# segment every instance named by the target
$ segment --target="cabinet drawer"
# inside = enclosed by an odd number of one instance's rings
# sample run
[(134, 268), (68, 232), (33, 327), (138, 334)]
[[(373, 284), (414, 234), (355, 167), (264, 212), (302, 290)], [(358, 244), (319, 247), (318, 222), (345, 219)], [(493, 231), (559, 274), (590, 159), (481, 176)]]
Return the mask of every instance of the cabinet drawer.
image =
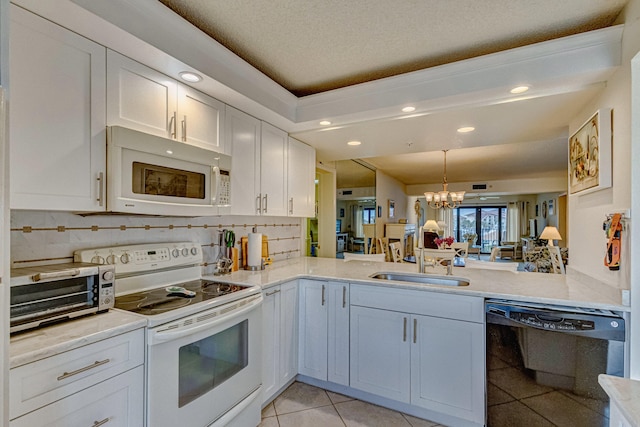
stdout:
[(134, 331), (101, 341), (28, 364), (10, 370), (10, 418), (13, 419), (98, 383), (144, 363), (144, 350), (145, 346), (144, 329), (139, 329)]
[(444, 293), (379, 286), (351, 285), (351, 305), (362, 306), (411, 313), (482, 323), (484, 319), (484, 302), (482, 298), (463, 295), (449, 294)]
[(71, 426), (88, 427), (100, 425), (107, 427), (138, 427), (143, 425), (144, 403), (143, 387), (144, 377), (144, 368), (140, 366), (102, 382), (79, 393), (74, 394), (14, 420), (10, 421), (10, 427), (67, 427)]

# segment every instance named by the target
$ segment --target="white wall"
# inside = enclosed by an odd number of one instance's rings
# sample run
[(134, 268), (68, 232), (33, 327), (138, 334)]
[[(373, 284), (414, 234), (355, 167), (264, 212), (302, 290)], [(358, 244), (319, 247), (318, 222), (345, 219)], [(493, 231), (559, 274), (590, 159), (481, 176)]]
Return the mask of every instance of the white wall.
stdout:
[(631, 0), (627, 6), (623, 39), (623, 53), (622, 64), (610, 80), (601, 95), (585, 106), (582, 111), (570, 124), (569, 134), (573, 134), (597, 109), (608, 108), (613, 109), (612, 132), (613, 136), (612, 151), (612, 169), (613, 187), (585, 195), (576, 194), (568, 196), (568, 246), (571, 251), (569, 267), (600, 279), (619, 289), (630, 289), (630, 256), (629, 233), (624, 234), (620, 271), (610, 271), (603, 263), (607, 239), (601, 228), (607, 214), (622, 211), (629, 208), (631, 203), (631, 122), (632, 116), (630, 108), (631, 100), (631, 79), (630, 60), (640, 49), (640, 0)]
[[(376, 236), (380, 237), (384, 236), (384, 223), (397, 223), (399, 218), (408, 218), (407, 206), (408, 202), (408, 198), (405, 191), (405, 185), (396, 179), (389, 176), (377, 169), (376, 174), (376, 202), (377, 206), (382, 207), (382, 216), (376, 218)], [(389, 214), (388, 203), (392, 199), (395, 203), (395, 213), (393, 218), (389, 218)]]

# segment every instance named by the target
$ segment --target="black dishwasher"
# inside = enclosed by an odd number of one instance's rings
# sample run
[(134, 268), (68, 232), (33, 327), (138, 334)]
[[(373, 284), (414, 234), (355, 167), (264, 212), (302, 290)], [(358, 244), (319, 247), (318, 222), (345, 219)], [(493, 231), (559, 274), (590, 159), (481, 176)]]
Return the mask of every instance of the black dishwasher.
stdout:
[(626, 336), (625, 319), (622, 313), (598, 309), (569, 307), (501, 300), (487, 300), (485, 304), (487, 335), (487, 425), (491, 427), (540, 426), (607, 426), (609, 414), (608, 398), (598, 383), (598, 375), (602, 373), (624, 377), (625, 369), (625, 340)]

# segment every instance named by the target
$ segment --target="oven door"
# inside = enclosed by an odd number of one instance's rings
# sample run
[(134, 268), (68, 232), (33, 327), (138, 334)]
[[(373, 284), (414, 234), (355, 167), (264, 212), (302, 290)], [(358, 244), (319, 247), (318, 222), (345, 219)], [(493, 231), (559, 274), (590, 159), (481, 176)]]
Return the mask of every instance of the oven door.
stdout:
[[(218, 307), (148, 330), (148, 385), (147, 425), (157, 427), (196, 427), (208, 426), (258, 390), (261, 384), (261, 312), (262, 296), (260, 294)], [(256, 411), (256, 426), (260, 420), (259, 407), (251, 405)]]

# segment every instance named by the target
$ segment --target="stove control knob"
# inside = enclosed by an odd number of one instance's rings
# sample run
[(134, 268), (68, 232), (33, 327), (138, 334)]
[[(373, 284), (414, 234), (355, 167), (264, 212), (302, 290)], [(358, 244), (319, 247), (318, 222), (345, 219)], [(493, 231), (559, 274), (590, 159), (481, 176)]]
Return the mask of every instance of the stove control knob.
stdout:
[(174, 258), (178, 258), (180, 254), (180, 251), (176, 248), (174, 248), (171, 253), (173, 257)]
[(186, 257), (189, 253), (189, 249), (187, 248), (183, 248), (181, 251), (182, 255)]
[(95, 256), (91, 258), (91, 262), (97, 264), (103, 264), (105, 263), (105, 259), (103, 257), (96, 254)]
[(126, 264), (130, 262), (131, 260), (131, 258), (129, 254), (127, 253), (125, 253), (120, 256), (120, 261), (124, 264)]
[(117, 262), (117, 258), (114, 254), (110, 254), (106, 259), (107, 264), (111, 264), (110, 265), (118, 263)]
[(198, 253), (198, 248), (196, 247), (192, 247), (191, 250), (191, 254), (193, 255), (197, 255)]
[(102, 279), (106, 281), (110, 281), (114, 278), (114, 274), (113, 271), (112, 271), (108, 270), (110, 271), (105, 271), (102, 275)]

